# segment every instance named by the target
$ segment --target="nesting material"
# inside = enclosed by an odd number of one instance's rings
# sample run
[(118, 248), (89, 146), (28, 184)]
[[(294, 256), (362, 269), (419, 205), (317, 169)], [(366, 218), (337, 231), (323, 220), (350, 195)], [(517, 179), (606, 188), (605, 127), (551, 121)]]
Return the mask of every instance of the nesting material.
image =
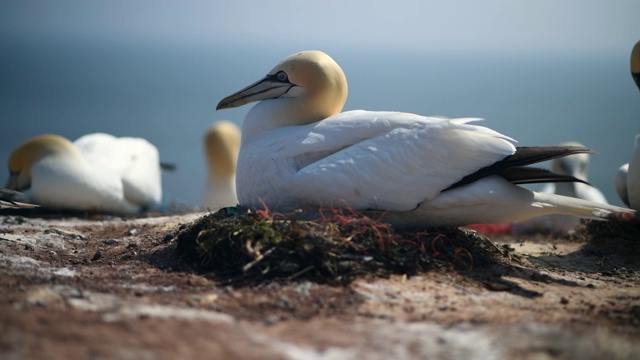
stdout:
[(406, 231), (397, 229), (351, 210), (337, 209), (327, 209), (316, 219), (310, 221), (302, 220), (290, 220), (291, 216), (272, 214), (267, 211), (251, 212), (241, 207), (233, 207), (205, 215), (183, 229), (177, 236), (177, 249), (183, 260), (195, 265), (199, 271), (209, 273), (219, 282), (236, 284), (257, 283), (270, 279), (295, 280), (302, 279), (331, 284), (347, 283), (358, 276), (387, 276), (391, 274), (401, 274), (412, 275), (435, 267), (452, 266), (465, 272), (495, 262), (502, 258), (502, 252), (487, 239), (473, 231), (456, 228), (426, 228), (419, 231)]
[(570, 236), (571, 240), (581, 241), (586, 243), (583, 249), (585, 252), (602, 256), (614, 256), (623, 258), (626, 261), (633, 264), (638, 264), (638, 259), (640, 259), (640, 223), (634, 219), (612, 217), (607, 221), (584, 221), (576, 229), (575, 233)]

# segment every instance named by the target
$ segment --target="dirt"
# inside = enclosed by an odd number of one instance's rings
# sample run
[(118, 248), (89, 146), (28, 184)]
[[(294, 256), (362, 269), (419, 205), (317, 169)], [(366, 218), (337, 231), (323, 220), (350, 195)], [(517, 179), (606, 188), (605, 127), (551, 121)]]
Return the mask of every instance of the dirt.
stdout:
[(406, 359), (410, 358), (555, 359), (640, 359), (640, 259), (635, 255), (639, 245), (629, 238), (588, 236), (592, 228), (584, 228), (581, 236), (497, 235), (489, 237), (502, 256), (499, 261), (471, 266), (439, 265), (412, 275), (359, 276), (343, 284), (331, 285), (317, 281), (276, 279), (248, 284), (224, 284), (177, 256), (176, 237), (205, 213), (137, 218), (123, 218), (89, 215), (26, 216), (13, 213), (0, 216), (0, 359), (189, 359), (193, 358), (292, 359)]

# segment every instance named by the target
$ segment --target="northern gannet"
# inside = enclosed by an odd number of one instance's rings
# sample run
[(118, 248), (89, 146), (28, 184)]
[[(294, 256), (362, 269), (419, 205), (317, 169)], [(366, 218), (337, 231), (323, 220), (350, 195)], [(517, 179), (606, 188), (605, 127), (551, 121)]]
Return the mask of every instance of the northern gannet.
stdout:
[[(567, 196), (608, 204), (607, 200), (603, 193), (598, 189), (586, 183), (578, 182), (561, 182), (548, 184), (542, 191), (544, 192)], [(572, 176), (586, 182), (588, 181), (588, 177), (589, 153), (581, 153), (552, 160), (552, 172)], [(585, 147), (577, 142), (568, 142), (559, 145), (562, 146), (568, 146)]]
[[(640, 212), (640, 133), (635, 138), (634, 148), (632, 152), (630, 162), (621, 166), (618, 170), (615, 177), (615, 188), (621, 200), (628, 206)], [(630, 69), (632, 78), (640, 91), (640, 40), (633, 47), (630, 58)]]
[(630, 162), (621, 166), (616, 173), (615, 182), (615, 188), (621, 200), (628, 206), (636, 211), (640, 211), (640, 133), (635, 138), (635, 143)]
[(204, 137), (204, 149), (208, 167), (208, 173), (207, 182), (202, 202), (203, 208), (208, 208), (215, 211), (223, 207), (235, 206), (239, 203), (236, 194), (235, 176), (237, 159), (240, 147), (240, 131), (234, 123), (227, 121), (219, 121), (210, 126), (207, 130)]
[(160, 203), (162, 193), (158, 149), (144, 139), (127, 137), (117, 138), (107, 134), (96, 133), (83, 136), (73, 143), (64, 137), (48, 134), (29, 139), (13, 150), (8, 161), (10, 174), (6, 187), (15, 191), (30, 188), (32, 201), (46, 208), (65, 210), (80, 210), (119, 213), (135, 213), (155, 207)]
[(243, 125), (236, 184), (238, 199), (242, 206), (283, 212), (321, 207), (344, 207), (375, 214), (383, 221), (400, 227), (455, 226), (478, 223), (504, 223), (554, 213), (567, 214), (586, 218), (601, 219), (612, 213), (633, 212), (623, 208), (558, 195), (533, 192), (515, 185), (519, 183), (577, 180), (542, 170), (523, 167), (528, 164), (590, 150), (572, 147), (516, 148), (513, 139), (488, 128), (471, 124), (476, 118), (453, 119), (449, 120), (399, 112), (351, 111), (340, 113), (347, 98), (347, 82), (343, 71), (331, 57), (321, 51), (303, 51), (285, 58), (262, 79), (221, 100), (216, 109), (230, 108), (259, 101), (247, 114)]

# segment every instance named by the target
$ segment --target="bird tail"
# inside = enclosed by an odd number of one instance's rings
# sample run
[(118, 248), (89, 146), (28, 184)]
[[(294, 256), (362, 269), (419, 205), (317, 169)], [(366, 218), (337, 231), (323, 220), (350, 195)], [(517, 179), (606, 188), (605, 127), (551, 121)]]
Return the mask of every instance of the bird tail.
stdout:
[(633, 217), (635, 213), (634, 210), (617, 206), (586, 200), (560, 195), (538, 192), (534, 192), (534, 199), (532, 206), (546, 209), (549, 214), (562, 214), (571, 215), (594, 220), (605, 220), (611, 217)]

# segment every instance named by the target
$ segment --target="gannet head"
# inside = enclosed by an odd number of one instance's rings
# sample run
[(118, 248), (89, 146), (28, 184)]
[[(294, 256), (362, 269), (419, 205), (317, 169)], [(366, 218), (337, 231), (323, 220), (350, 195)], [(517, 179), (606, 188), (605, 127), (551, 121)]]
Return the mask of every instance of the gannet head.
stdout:
[(238, 155), (240, 147), (240, 132), (238, 128), (234, 123), (227, 121), (219, 121), (208, 128), (204, 137), (204, 142), (205, 152), (210, 171), (220, 176), (232, 176), (235, 174)]
[(330, 56), (320, 51), (302, 51), (286, 58), (279, 63), (262, 79), (221, 100), (217, 106), (216, 110), (241, 106), (256, 101), (271, 99), (294, 99), (295, 101), (288, 103), (291, 107), (291, 113), (295, 114), (297, 123), (301, 124), (320, 120), (340, 112), (346, 101), (348, 90), (346, 78), (341, 68)]
[[(559, 174), (570, 175), (587, 182), (588, 174), (589, 153), (580, 153), (555, 159), (552, 162), (552, 171)], [(576, 142), (568, 142), (560, 144), (562, 146), (577, 146), (584, 147), (583, 144)]]
[(640, 89), (640, 41), (638, 41), (633, 48), (631, 53), (630, 62), (631, 73), (634, 80), (638, 88)]
[(68, 139), (57, 135), (48, 134), (38, 136), (27, 140), (14, 149), (8, 160), (8, 164), (10, 175), (5, 187), (14, 190), (22, 190), (30, 187), (31, 183), (31, 172), (32, 168), (37, 162), (43, 158), (53, 154), (71, 151), (78, 151)]

